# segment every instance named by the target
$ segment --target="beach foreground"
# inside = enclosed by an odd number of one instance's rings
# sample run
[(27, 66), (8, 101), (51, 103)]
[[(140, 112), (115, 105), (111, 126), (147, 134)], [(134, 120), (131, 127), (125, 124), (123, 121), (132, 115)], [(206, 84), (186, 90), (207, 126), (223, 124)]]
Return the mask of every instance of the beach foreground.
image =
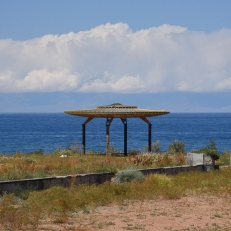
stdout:
[[(138, 171), (122, 171), (123, 175), (118, 173), (114, 179), (99, 185), (86, 185), (72, 186), (67, 188), (56, 186), (40, 191), (29, 190), (17, 191), (11, 194), (4, 193), (0, 200), (0, 230), (100, 230), (193, 230), (231, 230), (231, 185), (230, 181), (231, 169), (229, 166), (223, 167), (219, 170), (204, 172), (193, 171), (182, 173), (175, 175), (153, 174), (148, 175), (144, 178)], [(129, 181), (128, 174), (130, 172), (134, 178)], [(26, 159), (23, 163), (28, 163), (34, 165)], [(65, 160), (73, 160), (72, 157)], [(20, 162), (24, 159), (19, 158)], [(66, 163), (64, 159), (62, 163)]]
[(231, 199), (230, 195), (213, 196), (213, 195), (194, 196), (190, 195), (174, 200), (168, 200), (160, 198), (154, 200), (134, 201), (127, 201), (122, 204), (113, 204), (106, 206), (100, 206), (93, 209), (85, 210), (72, 214), (69, 218), (69, 220), (62, 224), (65, 221), (59, 220), (55, 225), (53, 221), (45, 220), (42, 221), (37, 230), (80, 230), (84, 231), (105, 230), (155, 230), (159, 231), (174, 230), (231, 230), (231, 209), (230, 205)]

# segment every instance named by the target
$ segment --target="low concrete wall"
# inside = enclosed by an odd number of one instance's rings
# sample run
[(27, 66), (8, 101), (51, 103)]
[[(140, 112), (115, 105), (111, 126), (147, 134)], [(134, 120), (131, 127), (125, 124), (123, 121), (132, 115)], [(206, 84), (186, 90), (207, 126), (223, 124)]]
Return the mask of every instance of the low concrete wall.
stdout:
[[(4, 181), (0, 182), (0, 194), (3, 194), (5, 192), (10, 193), (15, 192), (19, 192), (23, 190), (41, 190), (49, 188), (53, 186), (69, 187), (73, 185), (87, 184), (88, 185), (97, 184), (101, 184), (107, 181), (111, 181), (109, 180), (116, 175), (113, 173), (94, 173), (90, 174), (82, 174), (65, 176), (61, 176), (41, 178), (26, 179), (22, 180), (8, 181)], [(160, 174), (173, 175), (177, 174), (181, 172), (196, 171), (206, 171), (204, 165), (191, 166), (187, 165), (188, 166), (165, 167), (161, 168), (145, 169), (139, 169), (144, 175), (153, 174)]]
[(184, 166), (166, 167), (161, 168), (149, 169), (139, 169), (144, 175), (153, 174), (159, 174), (174, 175), (182, 172), (195, 171), (205, 171), (204, 167), (203, 165), (199, 165), (195, 166), (186, 165)]
[(89, 185), (96, 184), (101, 184), (107, 181), (110, 181), (111, 179), (115, 174), (113, 173), (95, 173), (91, 174), (82, 174), (76, 175), (60, 176), (52, 177), (38, 178), (26, 179), (10, 181), (4, 181), (0, 182), (0, 194), (2, 195), (4, 191), (10, 193), (15, 192), (19, 192), (23, 190), (40, 190), (47, 189), (54, 186), (70, 187), (72, 185), (76, 185), (85, 184)]

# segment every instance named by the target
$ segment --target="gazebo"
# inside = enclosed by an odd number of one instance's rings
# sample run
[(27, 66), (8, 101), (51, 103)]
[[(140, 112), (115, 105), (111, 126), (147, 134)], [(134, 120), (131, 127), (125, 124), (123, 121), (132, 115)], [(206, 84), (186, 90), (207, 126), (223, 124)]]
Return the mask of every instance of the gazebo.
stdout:
[(124, 155), (127, 156), (127, 118), (139, 118), (148, 124), (148, 151), (151, 152), (152, 132), (152, 125), (146, 117), (158, 116), (170, 113), (169, 111), (162, 110), (158, 110), (142, 109), (135, 106), (129, 106), (118, 103), (112, 103), (114, 104), (103, 106), (98, 106), (93, 109), (77, 110), (68, 110), (63, 112), (71, 115), (78, 116), (87, 117), (86, 121), (82, 125), (82, 154), (85, 154), (86, 143), (85, 132), (86, 124), (95, 118), (106, 118), (106, 155), (110, 155), (110, 137), (109, 133), (110, 129), (110, 125), (114, 118), (120, 118), (124, 126)]

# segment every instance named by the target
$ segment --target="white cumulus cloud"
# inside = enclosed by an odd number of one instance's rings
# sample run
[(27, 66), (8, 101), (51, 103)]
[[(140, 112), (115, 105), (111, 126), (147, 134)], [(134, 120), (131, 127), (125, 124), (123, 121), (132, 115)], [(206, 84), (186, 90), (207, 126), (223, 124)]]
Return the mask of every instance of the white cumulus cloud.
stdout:
[(202, 32), (190, 31), (183, 27), (178, 26), (164, 25), (134, 32), (124, 23), (112, 24), (108, 23), (94, 28), (88, 31), (82, 31), (78, 33), (71, 33), (60, 35), (48, 35), (30, 40), (22, 41), (15, 41), (10, 39), (0, 40), (0, 92), (53, 92), (57, 91), (98, 92), (120, 92), (124, 93), (147, 92), (163, 92), (178, 91), (201, 92), (231, 91), (231, 29), (225, 29), (208, 34)]

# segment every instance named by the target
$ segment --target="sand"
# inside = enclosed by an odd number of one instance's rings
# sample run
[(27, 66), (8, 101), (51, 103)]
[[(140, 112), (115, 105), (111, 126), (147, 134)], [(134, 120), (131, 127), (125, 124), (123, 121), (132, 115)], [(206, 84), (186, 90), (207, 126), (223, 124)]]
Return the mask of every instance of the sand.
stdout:
[(74, 213), (65, 222), (61, 220), (55, 221), (61, 223), (54, 223), (54, 221), (42, 221), (37, 230), (80, 230), (85, 231), (108, 230), (106, 231), (115, 230), (119, 231), (126, 230), (164, 231), (171, 230), (231, 230), (231, 198), (229, 195), (215, 196), (210, 195), (196, 196), (186, 196), (180, 199), (174, 200), (168, 200), (159, 198), (154, 200), (134, 201), (125, 201), (122, 205), (114, 204), (106, 206), (100, 206), (93, 209), (91, 208)]

